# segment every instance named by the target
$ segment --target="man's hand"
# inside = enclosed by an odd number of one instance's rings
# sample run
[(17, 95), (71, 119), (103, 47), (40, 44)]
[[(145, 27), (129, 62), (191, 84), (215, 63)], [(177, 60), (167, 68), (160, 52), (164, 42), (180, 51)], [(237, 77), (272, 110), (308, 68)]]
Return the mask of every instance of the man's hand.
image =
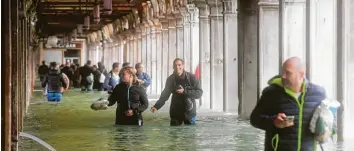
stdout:
[(185, 93), (184, 92), (184, 89), (182, 87), (181, 89), (177, 89), (176, 92), (176, 93), (181, 94)]
[(158, 110), (154, 107), (152, 107), (151, 110), (152, 113), (154, 113)]
[(290, 127), (294, 125), (293, 121), (287, 121), (283, 119), (287, 116), (283, 113), (278, 113), (278, 114), (275, 118), (273, 122), (274, 124), (277, 128), (281, 128)]

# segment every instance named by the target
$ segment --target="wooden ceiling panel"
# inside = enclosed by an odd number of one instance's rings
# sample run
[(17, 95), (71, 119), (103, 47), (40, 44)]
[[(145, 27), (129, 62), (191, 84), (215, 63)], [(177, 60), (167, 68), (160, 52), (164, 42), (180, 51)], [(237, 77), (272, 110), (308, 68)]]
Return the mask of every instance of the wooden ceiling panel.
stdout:
[[(41, 0), (39, 4), (37, 9), (38, 19), (38, 26), (41, 31), (41, 36), (48, 36), (56, 34), (61, 34), (70, 32), (77, 27), (77, 24), (83, 24), (84, 15), (89, 14), (90, 16), (90, 29), (83, 32), (88, 33), (96, 31), (101, 29), (105, 25), (114, 21), (117, 19), (127, 15), (133, 11), (131, 10), (141, 4), (127, 2), (129, 0), (112, 0), (112, 12), (109, 16), (103, 13), (103, 0)], [(100, 21), (98, 24), (94, 24), (92, 14), (93, 6), (100, 3), (101, 9), (100, 17)], [(146, 2), (146, 0), (141, 0), (141, 2)]]

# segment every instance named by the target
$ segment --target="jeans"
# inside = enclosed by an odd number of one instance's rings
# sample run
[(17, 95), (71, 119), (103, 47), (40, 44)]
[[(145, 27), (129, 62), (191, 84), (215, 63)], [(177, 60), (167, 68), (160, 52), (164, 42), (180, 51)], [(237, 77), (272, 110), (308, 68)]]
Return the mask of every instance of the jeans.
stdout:
[(92, 91), (93, 89), (93, 82), (90, 84), (82, 85), (81, 88), (82, 91), (87, 91), (85, 90), (89, 91)]
[(196, 123), (196, 116), (193, 117), (188, 119), (176, 119), (172, 118), (170, 122), (170, 125), (173, 126), (178, 126), (182, 125), (183, 122), (185, 125), (195, 125)]
[(62, 99), (62, 93), (58, 92), (48, 92), (47, 97), (48, 101), (53, 102), (60, 102)]

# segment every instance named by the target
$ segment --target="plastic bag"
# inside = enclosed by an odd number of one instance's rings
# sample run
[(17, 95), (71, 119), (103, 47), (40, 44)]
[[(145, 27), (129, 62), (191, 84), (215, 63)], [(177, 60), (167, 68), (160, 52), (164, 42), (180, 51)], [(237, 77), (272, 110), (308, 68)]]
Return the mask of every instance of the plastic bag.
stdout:
[(94, 82), (94, 77), (92, 73), (90, 75), (86, 77), (87, 82), (90, 84)]
[(47, 84), (43, 90), (43, 96), (47, 96), (48, 93), (47, 90), (48, 85)]
[(316, 109), (314, 113), (310, 122), (310, 131), (315, 134), (315, 139), (321, 144), (326, 142), (332, 135), (336, 133), (336, 119), (337, 109), (340, 105), (339, 101), (326, 99), (321, 102), (321, 103)]
[(109, 101), (105, 99), (101, 98), (95, 101), (91, 104), (91, 109), (94, 110), (104, 110), (108, 109), (108, 106), (107, 106), (109, 103)]
[(104, 83), (105, 79), (105, 76), (102, 72), (100, 75), (99, 81), (100, 83)]

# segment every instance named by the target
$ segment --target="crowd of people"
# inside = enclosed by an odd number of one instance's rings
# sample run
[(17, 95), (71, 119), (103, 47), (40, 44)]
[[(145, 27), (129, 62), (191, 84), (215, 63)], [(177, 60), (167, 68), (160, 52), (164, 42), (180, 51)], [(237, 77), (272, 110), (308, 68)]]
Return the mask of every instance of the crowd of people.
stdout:
[[(91, 61), (87, 61), (85, 65), (81, 67), (78, 64), (72, 65), (68, 62), (64, 65), (59, 66), (56, 62), (51, 62), (49, 67), (43, 62), (38, 71), (43, 88), (46, 88), (48, 101), (60, 102), (62, 98), (62, 94), (71, 87), (77, 88), (81, 88), (81, 91), (91, 91), (95, 90), (100, 91), (107, 91), (109, 94), (108, 100), (109, 102), (107, 106), (112, 106), (118, 103), (116, 111), (116, 125), (143, 125), (143, 118), (141, 113), (145, 111), (149, 105), (146, 89), (150, 86), (151, 80), (150, 76), (144, 72), (144, 65), (141, 63), (137, 63), (134, 67), (128, 62), (121, 64), (117, 62), (112, 64), (112, 69), (108, 72), (102, 63), (98, 62), (97, 65), (92, 65)], [(154, 113), (163, 106), (172, 93), (172, 98), (170, 110), (171, 124), (172, 126), (184, 124), (188, 125), (194, 125), (196, 121), (196, 106), (195, 99), (199, 99), (203, 92), (199, 82), (195, 75), (184, 70), (184, 62), (181, 58), (176, 58), (173, 63), (174, 73), (167, 78), (165, 87), (159, 99), (150, 110)]]

